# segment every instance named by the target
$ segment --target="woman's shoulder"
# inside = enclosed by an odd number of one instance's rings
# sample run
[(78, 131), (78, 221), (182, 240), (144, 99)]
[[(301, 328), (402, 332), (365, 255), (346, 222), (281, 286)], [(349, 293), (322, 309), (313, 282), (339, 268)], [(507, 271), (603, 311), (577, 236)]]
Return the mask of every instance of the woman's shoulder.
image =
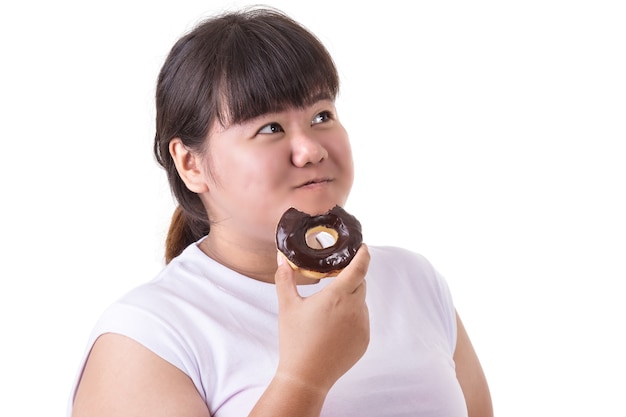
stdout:
[(405, 248), (390, 246), (370, 246), (371, 260), (367, 276), (368, 302), (373, 310), (386, 311), (393, 305), (395, 309), (414, 312), (425, 317), (430, 317), (432, 322), (439, 323), (435, 327), (441, 330), (447, 341), (447, 345), (453, 350), (456, 338), (456, 321), (454, 304), (451, 292), (445, 279), (424, 255)]
[(436, 298), (448, 300), (450, 296), (448, 285), (445, 279), (426, 256), (410, 249), (394, 246), (370, 246), (371, 260), (368, 275), (368, 286), (374, 286), (381, 287), (381, 291), (397, 291), (401, 293), (410, 293), (422, 295), (427, 294)]
[(396, 270), (408, 269), (415, 272), (417, 270), (430, 274), (436, 274), (435, 270), (428, 258), (420, 253), (407, 248), (395, 246), (385, 246), (376, 245), (368, 247), (370, 251), (374, 265), (379, 265)]

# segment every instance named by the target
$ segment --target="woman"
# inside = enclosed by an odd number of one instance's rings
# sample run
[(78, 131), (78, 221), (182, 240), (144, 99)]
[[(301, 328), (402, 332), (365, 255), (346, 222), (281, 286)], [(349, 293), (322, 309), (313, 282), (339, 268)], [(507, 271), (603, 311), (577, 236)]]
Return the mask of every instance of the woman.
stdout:
[(334, 103), (339, 87), (338, 75), (332, 59), (317, 37), (277, 10), (255, 8), (217, 16), (200, 24), (174, 45), (159, 75), (156, 94), (157, 122), (154, 152), (166, 172), (179, 206), (173, 217), (166, 244), (166, 267), (154, 280), (127, 293), (103, 314), (92, 334), (67, 414), (74, 416), (381, 416), (492, 416), (491, 401), (481, 366), (453, 305), (446, 283), (423, 257), (399, 248), (361, 246), (353, 262), (336, 277), (314, 281), (297, 274), (276, 255), (275, 232), (280, 215), (291, 206), (314, 215), (346, 203), (353, 181), (353, 163), (348, 135), (340, 123)]

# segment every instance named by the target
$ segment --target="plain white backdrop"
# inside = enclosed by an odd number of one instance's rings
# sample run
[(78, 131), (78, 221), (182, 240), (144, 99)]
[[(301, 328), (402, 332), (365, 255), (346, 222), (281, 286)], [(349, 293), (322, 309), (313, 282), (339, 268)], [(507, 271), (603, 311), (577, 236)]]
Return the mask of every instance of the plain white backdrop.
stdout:
[[(406, 246), (427, 256), (446, 277), (489, 380), (497, 416), (626, 416), (625, 302), (626, 254), (626, 15), (620, 1), (406, 1), (363, 2), (278, 0), (270, 1), (316, 32), (334, 56), (343, 79), (338, 111), (351, 136), (358, 173), (348, 208), (361, 220), (367, 243)], [(161, 64), (175, 40), (204, 16), (246, 3), (211, 0), (89, 2), (38, 0), (0, 5), (0, 64), (1, 203), (0, 374), (2, 385), (0, 416), (64, 415), (69, 392), (88, 334), (101, 311), (125, 291), (152, 278), (162, 266), (163, 242), (173, 205), (164, 175), (152, 158), (154, 84)]]

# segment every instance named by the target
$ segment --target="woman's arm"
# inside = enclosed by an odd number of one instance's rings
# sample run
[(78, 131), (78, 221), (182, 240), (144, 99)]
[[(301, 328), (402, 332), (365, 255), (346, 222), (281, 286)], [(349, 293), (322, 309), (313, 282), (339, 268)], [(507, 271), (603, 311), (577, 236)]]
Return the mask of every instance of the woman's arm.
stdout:
[(86, 364), (74, 401), (72, 417), (119, 417), (136, 416), (165, 417), (210, 417), (209, 412), (190, 378), (176, 367), (158, 356), (137, 342), (125, 336), (109, 333), (99, 337), (94, 344)]
[(493, 410), (491, 397), (487, 381), (477, 355), (461, 320), (457, 312), (456, 316), (457, 326), (457, 342), (454, 357), (457, 378), (464, 394), (468, 410), (468, 417), (493, 417)]
[(287, 264), (280, 265), (281, 256), (279, 256), (279, 267), (275, 277), (279, 306), (279, 364), (274, 378), (248, 417), (315, 417), (319, 416), (327, 394), (336, 381), (359, 360), (364, 353), (369, 342), (369, 313), (365, 302), (366, 286), (364, 278), (368, 269), (370, 258), (368, 248), (363, 244), (352, 261), (326, 288), (314, 295), (303, 299), (298, 295), (294, 273)]

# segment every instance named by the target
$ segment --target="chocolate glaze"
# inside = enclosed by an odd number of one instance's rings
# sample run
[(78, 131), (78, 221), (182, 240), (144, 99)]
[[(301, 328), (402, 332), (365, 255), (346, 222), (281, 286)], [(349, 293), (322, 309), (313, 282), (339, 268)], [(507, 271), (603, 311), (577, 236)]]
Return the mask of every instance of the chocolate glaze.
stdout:
[[(356, 253), (362, 242), (361, 224), (355, 217), (348, 213), (341, 206), (336, 206), (324, 214), (313, 216), (298, 210), (292, 207), (285, 212), (279, 221), (276, 234), (277, 247), (286, 257), (290, 261), (298, 267), (307, 270), (325, 273), (343, 269), (348, 265)], [(335, 230), (338, 235), (337, 241), (332, 246), (321, 249), (311, 248), (306, 241), (306, 232), (317, 226), (323, 226)]]

